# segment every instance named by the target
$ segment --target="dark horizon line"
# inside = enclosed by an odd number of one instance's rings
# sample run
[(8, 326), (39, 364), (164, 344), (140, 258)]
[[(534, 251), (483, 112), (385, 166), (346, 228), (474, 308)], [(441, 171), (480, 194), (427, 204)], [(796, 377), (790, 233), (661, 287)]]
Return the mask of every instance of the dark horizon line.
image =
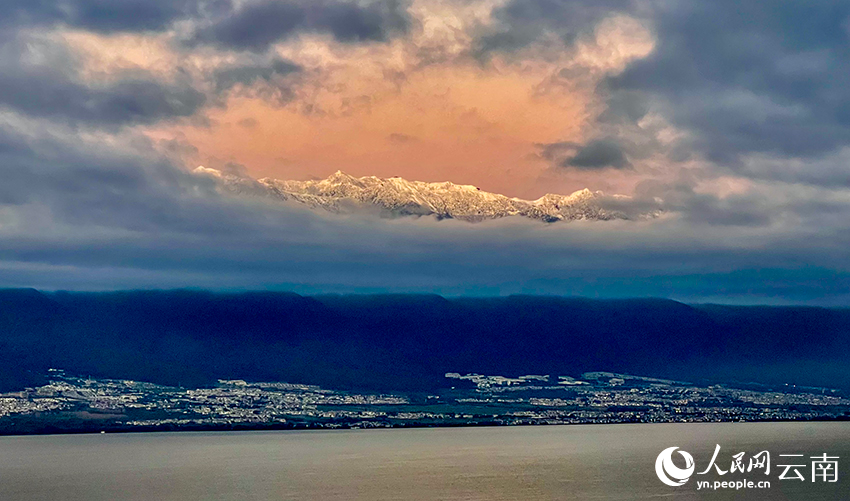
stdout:
[(133, 293), (202, 293), (220, 296), (234, 296), (256, 294), (288, 295), (306, 298), (339, 297), (360, 297), (369, 298), (402, 297), (440, 298), (447, 301), (469, 299), (498, 299), (521, 298), (579, 300), (606, 302), (629, 301), (668, 301), (688, 306), (742, 308), (805, 309), (812, 310), (849, 310), (850, 306), (825, 306), (790, 302), (786, 304), (749, 304), (713, 302), (691, 302), (663, 296), (641, 296), (597, 297), (574, 295), (565, 295), (541, 293), (483, 294), (448, 295), (431, 292), (323, 292), (306, 294), (284, 289), (220, 289), (197, 287), (108, 289), (98, 290), (40, 289), (33, 287), (0, 287), (0, 294), (7, 292), (34, 292), (48, 296), (58, 294), (87, 294), (91, 295)]

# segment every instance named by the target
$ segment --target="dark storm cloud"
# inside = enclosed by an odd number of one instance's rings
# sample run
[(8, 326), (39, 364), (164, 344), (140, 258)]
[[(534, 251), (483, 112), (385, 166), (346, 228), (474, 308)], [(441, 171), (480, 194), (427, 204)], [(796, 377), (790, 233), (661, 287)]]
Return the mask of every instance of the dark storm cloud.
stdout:
[[(599, 116), (599, 122), (618, 125), (627, 125), (636, 123), (647, 115), (651, 111), (650, 98), (645, 92), (635, 91), (619, 90), (613, 93), (609, 93), (606, 98), (606, 107)], [(603, 85), (599, 92), (608, 93), (609, 89), (606, 89)]]
[(818, 157), (850, 142), (850, 86), (845, 84), (850, 76), (850, 35), (847, 28), (850, 17), (850, 3), (843, 1), (801, 2), (797, 1), (751, 2), (719, 0), (694, 2), (677, 1), (657, 10), (654, 22), (657, 38), (656, 50), (646, 58), (634, 62), (621, 74), (608, 81), (618, 108), (642, 95), (658, 104), (661, 111), (677, 125), (694, 133), (692, 147), (715, 162), (736, 166), (742, 154), (761, 153), (782, 157)]
[(191, 41), (201, 43), (242, 50), (253, 50), (259, 52), (263, 51), (275, 42), (295, 32), (305, 22), (305, 15), (304, 8), (298, 4), (274, 1), (250, 3), (238, 11), (229, 14), (210, 26), (200, 30)]
[(394, 34), (406, 31), (409, 23), (402, 2), (395, 0), (379, 0), (364, 5), (352, 2), (329, 1), (307, 2), (264, 0), (250, 2), (198, 31), (190, 42), (215, 45), (223, 48), (259, 52), (265, 51), (272, 44), (301, 32), (318, 32), (329, 33), (337, 40), (343, 42), (357, 42), (384, 41)]
[(572, 157), (566, 159), (562, 164), (564, 166), (570, 166), (587, 170), (606, 168), (610, 167), (618, 169), (628, 168), (630, 165), (619, 143), (614, 139), (607, 138), (591, 141), (580, 147)]
[(512, 0), (505, 5), (495, 10), (493, 16), (496, 21), (496, 27), (481, 35), (477, 42), (477, 52), (482, 55), (495, 51), (513, 51), (527, 46), (549, 34), (555, 34), (567, 43), (571, 43), (582, 34), (592, 32), (596, 24), (604, 18), (617, 13), (627, 13), (633, 10), (634, 1), (626, 0), (596, 0), (592, 1), (572, 0)]
[(845, 147), (836, 153), (815, 159), (786, 159), (767, 157), (759, 157), (747, 158), (738, 169), (739, 174), (752, 178), (805, 185), (812, 185), (825, 188), (842, 189), (850, 189), (850, 147)]
[[(696, 154), (742, 175), (787, 182), (826, 183), (847, 178), (840, 169), (829, 167), (830, 175), (819, 175), (815, 166), (782, 165), (782, 159), (807, 159), (825, 165), (850, 143), (850, 36), (850, 3), (842, 0), (815, 2), (780, 0), (773, 2), (740, 2), (735, 0), (647, 2), (590, 2), (543, 0), (513, 0), (495, 12), (497, 29), (479, 36), (478, 43), (483, 53), (495, 51), (512, 52), (556, 34), (568, 43), (591, 30), (604, 18), (621, 12), (644, 20), (656, 38), (655, 50), (646, 57), (635, 60), (620, 74), (609, 77), (598, 89), (609, 105), (597, 118), (605, 133), (624, 144), (630, 141), (611, 130), (620, 127), (634, 136), (636, 124), (652, 110), (688, 134), (672, 145), (655, 144), (658, 153), (675, 162), (687, 160)], [(638, 155), (624, 149), (632, 159), (650, 155), (648, 143)]]
[(87, 83), (79, 76), (77, 58), (65, 48), (49, 41), (21, 36), (14, 36), (0, 39), (0, 105), (29, 116), (49, 118), (62, 121), (98, 125), (112, 125), (148, 123), (174, 117), (187, 117), (192, 115), (205, 103), (205, 96), (186, 82), (165, 83), (144, 72), (127, 72), (105, 83)]
[(76, 137), (72, 130), (47, 126), (39, 122), (22, 121), (0, 124), (0, 161), (2, 165), (4, 182), (0, 186), (0, 203), (23, 207), (37, 205), (49, 211), (58, 224), (84, 225), (95, 223), (107, 227), (140, 228), (155, 228), (160, 225), (162, 230), (168, 231), (168, 220), (174, 221), (177, 216), (171, 212), (178, 207), (173, 204), (182, 193), (180, 173), (163, 156), (157, 155), (146, 141), (136, 138), (137, 143), (118, 141), (109, 144), (88, 142)]
[(238, 8), (232, 0), (63, 0), (4, 0), (0, 5), (0, 26), (10, 30), (36, 26), (64, 25), (100, 33), (158, 31), (169, 29), (176, 21), (187, 20), (203, 23), (211, 18), (215, 21), (197, 32), (192, 41), (242, 50), (262, 51), (274, 42), (300, 31), (328, 32), (341, 42), (384, 41), (394, 33), (406, 31), (409, 21), (401, 0), (378, 0), (364, 4), (352, 1), (266, 0), (248, 2)]
[[(589, 141), (585, 144), (570, 142), (560, 142), (536, 145), (540, 151), (539, 156), (557, 167), (574, 168), (582, 170), (595, 170), (608, 168), (621, 169), (632, 168), (628, 159), (623, 145), (617, 138), (605, 137)], [(633, 149), (636, 145), (630, 145)]]
[(0, 5), (0, 26), (14, 27), (33, 26), (47, 26), (61, 23), (67, 25), (103, 33), (126, 31), (157, 31), (166, 29), (174, 20), (196, 13), (199, 4), (198, 0), (66, 0), (62, 1), (50, 0), (4, 0)]
[(279, 77), (285, 76), (300, 71), (300, 67), (292, 62), (281, 59), (276, 59), (267, 64), (252, 64), (223, 68), (216, 71), (214, 77), (216, 88), (219, 92), (231, 89), (237, 85), (250, 86), (259, 81), (270, 82)]

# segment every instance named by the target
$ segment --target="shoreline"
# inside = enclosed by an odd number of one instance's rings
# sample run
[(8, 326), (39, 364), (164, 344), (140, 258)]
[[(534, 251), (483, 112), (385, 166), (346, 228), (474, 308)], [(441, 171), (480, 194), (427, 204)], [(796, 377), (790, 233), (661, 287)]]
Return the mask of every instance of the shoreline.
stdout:
[(166, 425), (144, 426), (122, 426), (63, 429), (48, 427), (26, 433), (15, 433), (4, 430), (0, 432), (0, 438), (16, 437), (81, 435), (116, 434), (179, 433), (227, 433), (277, 431), (332, 431), (377, 430), (425, 429), (440, 428), (497, 428), (520, 427), (567, 426), (650, 425), (681, 424), (742, 424), (787, 423), (843, 423), (850, 422), (850, 416), (824, 417), (807, 419), (724, 420), (658, 421), (632, 421), (598, 422), (593, 421), (577, 422), (523, 422), (507, 423), (495, 421), (484, 421), (465, 423), (396, 423), (366, 426), (362, 426), (362, 422), (334, 425), (311, 423), (274, 423), (264, 424), (194, 425), (176, 426)]

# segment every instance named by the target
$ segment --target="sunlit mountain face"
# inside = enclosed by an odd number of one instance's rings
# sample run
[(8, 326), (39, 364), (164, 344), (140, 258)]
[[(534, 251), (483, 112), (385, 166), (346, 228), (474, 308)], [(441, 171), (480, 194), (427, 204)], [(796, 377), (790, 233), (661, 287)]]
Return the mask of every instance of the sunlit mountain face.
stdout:
[[(380, 178), (373, 176), (357, 178), (339, 171), (322, 180), (298, 181), (265, 178), (258, 180), (237, 176), (201, 166), (192, 171), (198, 175), (212, 177), (224, 192), (229, 194), (262, 196), (283, 202), (290, 201), (336, 213), (377, 213), (386, 217), (419, 216), (433, 216), (439, 219), (457, 219), (469, 222), (477, 222), (514, 216), (547, 222), (578, 220), (607, 220), (656, 217), (661, 209), (635, 213), (630, 207), (631, 197), (621, 195), (607, 196), (603, 193), (583, 189), (568, 195), (547, 194), (535, 200), (524, 200), (487, 192), (470, 185), (458, 185), (450, 182), (432, 183), (406, 180), (398, 177)], [(655, 200), (660, 208), (662, 201)]]
[(850, 6), (845, 1), (746, 3), (728, 1), (452, 0), (163, 0), (31, 2), (12, 0), (0, 4), (0, 287), (87, 289), (198, 287), (217, 289), (285, 289), (303, 292), (433, 292), (452, 295), (555, 294), (603, 297), (660, 296), (693, 302), (846, 305), (850, 283), (850, 118), (850, 91), (843, 83), (850, 68)]

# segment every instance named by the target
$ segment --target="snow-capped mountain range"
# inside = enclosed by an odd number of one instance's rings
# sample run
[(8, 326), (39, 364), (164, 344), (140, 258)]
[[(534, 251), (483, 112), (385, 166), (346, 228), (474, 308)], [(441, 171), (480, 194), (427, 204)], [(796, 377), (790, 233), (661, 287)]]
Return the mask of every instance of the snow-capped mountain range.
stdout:
[[(338, 213), (349, 213), (363, 211), (377, 211), (383, 216), (395, 217), (406, 216), (434, 216), (439, 219), (456, 219), (473, 222), (512, 216), (520, 216), (546, 222), (585, 220), (631, 219), (635, 217), (615, 208), (631, 198), (620, 195), (611, 196), (585, 189), (567, 195), (547, 194), (535, 200), (525, 200), (487, 192), (470, 185), (460, 185), (449, 182), (432, 183), (406, 180), (399, 177), (383, 178), (368, 176), (359, 178), (338, 171), (325, 179), (300, 181), (265, 178), (256, 180), (200, 166), (194, 170), (195, 174), (214, 178), (225, 192), (238, 194), (269, 197), (281, 201), (289, 201)], [(643, 213), (636, 217), (651, 217), (656, 213)]]

